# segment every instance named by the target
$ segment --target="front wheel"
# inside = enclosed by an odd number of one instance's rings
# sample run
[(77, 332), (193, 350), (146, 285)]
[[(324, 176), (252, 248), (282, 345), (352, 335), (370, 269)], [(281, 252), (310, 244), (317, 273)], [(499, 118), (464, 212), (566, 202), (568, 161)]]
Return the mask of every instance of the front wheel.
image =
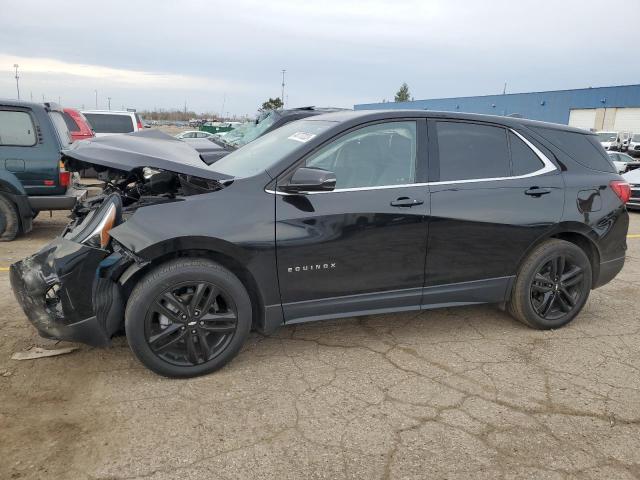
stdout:
[(592, 284), (592, 271), (590, 261), (582, 249), (569, 242), (557, 239), (550, 239), (541, 244), (532, 251), (522, 265), (518, 273), (509, 304), (509, 311), (516, 319), (534, 328), (541, 329), (549, 329), (558, 328), (570, 322), (580, 312), (587, 300)]
[(128, 342), (134, 354), (147, 367), (158, 374), (170, 377), (191, 377), (213, 372), (229, 362), (239, 351), (249, 334), (252, 321), (252, 310), (249, 296), (243, 285), (235, 275), (217, 263), (202, 259), (177, 259), (161, 265), (146, 275), (134, 289), (127, 304), (125, 315), (125, 328)]

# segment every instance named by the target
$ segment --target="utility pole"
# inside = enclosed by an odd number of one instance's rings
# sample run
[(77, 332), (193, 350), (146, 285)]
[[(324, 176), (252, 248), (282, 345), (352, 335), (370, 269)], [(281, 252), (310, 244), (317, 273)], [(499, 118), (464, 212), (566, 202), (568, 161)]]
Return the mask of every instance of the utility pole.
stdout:
[(61, 105), (61, 98), (59, 95), (58, 100), (58, 104)]
[(31, 90), (30, 95), (30, 101), (33, 102), (33, 94)]
[(507, 94), (506, 93), (507, 86), (507, 82), (505, 80), (503, 91), (503, 95)]
[(95, 95), (95, 108), (98, 109), (98, 93), (97, 88), (95, 91), (94, 89)]
[(283, 104), (283, 108), (284, 108), (285, 100), (284, 94), (285, 88), (285, 76), (286, 70), (284, 69), (282, 69), (282, 84), (281, 99)]
[(111, 110), (111, 97), (107, 97), (108, 101), (108, 110)]
[(15, 72), (16, 85), (17, 93), (17, 97), (19, 101), (20, 99), (19, 80), (19, 76), (18, 71), (19, 66), (18, 64), (14, 64)]

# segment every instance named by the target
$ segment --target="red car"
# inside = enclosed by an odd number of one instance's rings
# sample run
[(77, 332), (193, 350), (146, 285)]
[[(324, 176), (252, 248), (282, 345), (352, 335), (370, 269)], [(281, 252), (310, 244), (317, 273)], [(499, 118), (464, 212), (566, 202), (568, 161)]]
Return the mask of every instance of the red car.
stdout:
[(64, 108), (63, 116), (71, 135), (73, 141), (95, 137), (95, 134), (90, 124), (84, 115), (75, 109), (69, 108)]

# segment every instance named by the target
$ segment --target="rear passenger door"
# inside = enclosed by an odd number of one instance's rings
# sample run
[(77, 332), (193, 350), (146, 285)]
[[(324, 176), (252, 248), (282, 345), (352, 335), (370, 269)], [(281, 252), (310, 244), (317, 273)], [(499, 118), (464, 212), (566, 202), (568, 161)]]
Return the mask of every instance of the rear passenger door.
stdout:
[(431, 191), (430, 195), (431, 217), (425, 278), (425, 303), (432, 303), (429, 299), (430, 287), (457, 283), (469, 300), (469, 291), (475, 291), (483, 301), (500, 301), (526, 249), (538, 238), (553, 227), (561, 218), (564, 199), (562, 178), (557, 168), (544, 154), (521, 133), (498, 125), (448, 120), (429, 120), (430, 158), (437, 159), (430, 170)]

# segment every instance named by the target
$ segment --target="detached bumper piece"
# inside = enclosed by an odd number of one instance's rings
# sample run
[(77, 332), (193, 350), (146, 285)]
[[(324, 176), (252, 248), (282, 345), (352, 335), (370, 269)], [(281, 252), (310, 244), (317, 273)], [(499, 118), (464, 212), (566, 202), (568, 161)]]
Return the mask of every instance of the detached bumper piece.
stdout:
[(89, 247), (60, 237), (36, 254), (12, 265), (10, 269), (10, 281), (14, 294), (29, 320), (36, 328), (41, 336), (48, 338), (75, 341), (95, 346), (105, 346), (109, 344), (111, 335), (96, 317), (93, 306), (93, 291), (99, 265), (109, 255), (107, 251)]

